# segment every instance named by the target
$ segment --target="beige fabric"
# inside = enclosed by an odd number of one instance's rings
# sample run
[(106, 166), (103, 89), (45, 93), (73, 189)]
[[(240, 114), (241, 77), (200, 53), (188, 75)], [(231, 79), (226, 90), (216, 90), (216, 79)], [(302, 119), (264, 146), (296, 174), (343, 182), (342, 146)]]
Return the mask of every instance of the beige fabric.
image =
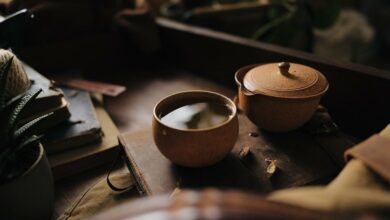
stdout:
[(383, 178), (388, 182), (390, 182), (390, 162), (389, 158), (390, 146), (390, 138), (384, 137), (380, 135), (376, 134), (377, 135), (373, 135), (369, 138), (350, 149), (345, 152), (345, 158), (347, 161), (353, 158), (357, 159), (363, 162), (365, 166), (372, 170)]
[(272, 200), (291, 204), (312, 209), (328, 211), (334, 211), (342, 213), (355, 213), (373, 211), (381, 211), (390, 210), (390, 191), (388, 191), (375, 174), (368, 170), (362, 162), (358, 160), (351, 160), (337, 178), (331, 182), (327, 187), (304, 187), (293, 189), (281, 190), (273, 193), (268, 197)]
[[(105, 178), (98, 182), (86, 191), (79, 199), (74, 202), (72, 206), (68, 208), (63, 215), (58, 218), (61, 220), (73, 220), (84, 219), (89, 216), (93, 215), (97, 213), (105, 210), (114, 206), (138, 197), (138, 193), (135, 187), (123, 192), (115, 192), (110, 189), (106, 182)], [(113, 184), (118, 187), (126, 187), (133, 184), (133, 181), (129, 173), (120, 173), (122, 174), (117, 174), (111, 177), (110, 178)]]
[(388, 124), (386, 128), (381, 131), (379, 135), (383, 136), (384, 137), (390, 138), (390, 124)]
[[(336, 179), (334, 179), (328, 186), (306, 187), (276, 191), (269, 196), (269, 199), (276, 201), (287, 203), (303, 207), (317, 210), (332, 211), (343, 213), (355, 214), (363, 212), (378, 212), (385, 211), (389, 212), (390, 208), (390, 191), (389, 184), (367, 167), (361, 160), (353, 159), (346, 166)], [(390, 137), (390, 126), (387, 126), (380, 134), (381, 136)], [(390, 152), (382, 157), (390, 158)]]

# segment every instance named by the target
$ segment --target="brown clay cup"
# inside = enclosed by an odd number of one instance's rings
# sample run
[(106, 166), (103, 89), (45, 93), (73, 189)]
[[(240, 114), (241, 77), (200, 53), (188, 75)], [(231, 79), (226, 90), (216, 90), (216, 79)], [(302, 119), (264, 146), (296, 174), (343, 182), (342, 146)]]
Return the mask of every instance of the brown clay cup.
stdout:
[[(152, 124), (154, 141), (160, 152), (173, 163), (179, 165), (187, 167), (202, 167), (211, 165), (223, 159), (232, 149), (237, 139), (238, 133), (238, 128), (237, 109), (233, 101), (226, 97), (217, 93), (206, 91), (185, 91), (169, 96), (161, 100), (155, 107), (153, 113), (153, 119)], [(231, 117), (226, 121), (214, 127), (202, 129), (180, 129), (171, 127), (164, 124), (161, 120), (161, 118), (175, 109), (185, 105), (201, 102), (210, 102), (208, 101), (219, 102), (224, 104), (231, 109)]]

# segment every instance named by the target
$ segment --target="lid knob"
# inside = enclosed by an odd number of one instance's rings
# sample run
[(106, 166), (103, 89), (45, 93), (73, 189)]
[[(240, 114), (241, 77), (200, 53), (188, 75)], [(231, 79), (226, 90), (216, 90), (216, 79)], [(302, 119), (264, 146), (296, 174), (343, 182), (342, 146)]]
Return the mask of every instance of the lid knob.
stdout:
[(287, 75), (290, 73), (288, 72), (290, 67), (290, 63), (288, 62), (282, 62), (278, 64), (278, 66), (281, 74), (282, 73), (283, 75)]

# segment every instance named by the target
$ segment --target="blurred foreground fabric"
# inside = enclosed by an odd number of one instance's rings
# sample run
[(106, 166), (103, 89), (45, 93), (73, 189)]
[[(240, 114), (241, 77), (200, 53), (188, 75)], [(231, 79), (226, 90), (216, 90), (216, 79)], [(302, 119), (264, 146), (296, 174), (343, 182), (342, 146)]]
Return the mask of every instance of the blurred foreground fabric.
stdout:
[(269, 196), (269, 199), (312, 209), (342, 213), (349, 213), (353, 214), (366, 213), (385, 213), (390, 216), (390, 124), (378, 135), (374, 135), (346, 152), (347, 159), (352, 158), (347, 164), (340, 174), (331, 183), (326, 186), (311, 186), (292, 189), (281, 190), (273, 193)]

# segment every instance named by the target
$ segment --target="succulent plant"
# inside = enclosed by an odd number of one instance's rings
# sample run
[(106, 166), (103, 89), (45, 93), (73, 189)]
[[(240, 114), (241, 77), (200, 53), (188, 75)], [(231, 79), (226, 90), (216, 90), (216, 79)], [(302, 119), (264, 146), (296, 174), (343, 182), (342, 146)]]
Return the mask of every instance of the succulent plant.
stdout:
[(48, 116), (46, 115), (42, 116), (33, 120), (21, 122), (21, 113), (32, 104), (42, 90), (40, 89), (30, 89), (23, 93), (9, 99), (6, 94), (7, 82), (7, 77), (14, 58), (12, 57), (0, 66), (0, 145), (0, 184), (7, 182), (24, 173), (35, 161), (38, 153), (34, 146), (37, 146), (40, 136), (36, 136), (34, 133), (41, 120)]

